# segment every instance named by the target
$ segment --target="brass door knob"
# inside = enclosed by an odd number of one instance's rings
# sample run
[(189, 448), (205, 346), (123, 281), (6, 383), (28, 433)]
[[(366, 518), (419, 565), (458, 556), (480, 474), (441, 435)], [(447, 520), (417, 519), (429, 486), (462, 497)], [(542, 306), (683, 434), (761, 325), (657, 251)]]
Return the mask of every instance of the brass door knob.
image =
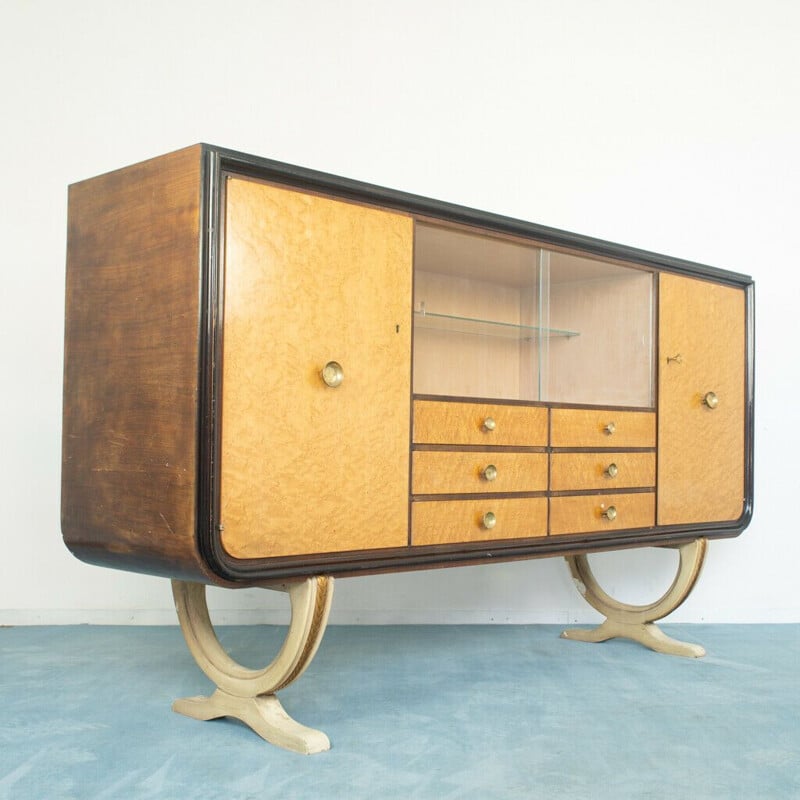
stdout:
[(707, 392), (703, 398), (703, 402), (708, 408), (713, 410), (718, 406), (719, 402), (717, 395), (713, 392)]
[(615, 478), (618, 474), (618, 468), (615, 463), (611, 463), (605, 470), (605, 475), (611, 478)]
[(484, 514), (482, 518), (482, 524), (484, 528), (489, 530), (493, 529), (496, 525), (497, 520), (496, 516), (493, 512), (489, 511)]
[(488, 481), (494, 481), (497, 477), (498, 472), (496, 466), (492, 464), (488, 464), (485, 468), (482, 473), (483, 478)]
[(612, 521), (616, 519), (617, 515), (617, 511), (615, 506), (609, 506), (602, 514), (607, 520)]
[(615, 432), (616, 428), (615, 423), (612, 421), (607, 424), (604, 428), (604, 433), (608, 434), (606, 435), (611, 435)]
[(495, 430), (496, 426), (496, 422), (493, 417), (488, 417), (484, 419), (484, 420), (482, 425), (483, 429), (490, 432)]
[(322, 379), (327, 386), (334, 388), (340, 386), (343, 381), (344, 375), (342, 366), (337, 361), (329, 361), (323, 368), (321, 372)]

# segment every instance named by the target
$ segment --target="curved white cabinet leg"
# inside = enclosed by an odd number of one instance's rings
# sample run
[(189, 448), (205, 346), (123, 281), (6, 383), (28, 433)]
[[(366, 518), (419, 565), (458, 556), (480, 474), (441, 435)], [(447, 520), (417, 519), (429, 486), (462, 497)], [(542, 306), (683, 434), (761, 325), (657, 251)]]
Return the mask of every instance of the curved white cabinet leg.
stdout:
[(677, 547), (680, 559), (677, 574), (671, 586), (661, 598), (648, 605), (630, 605), (614, 600), (600, 587), (590, 567), (587, 555), (567, 556), (566, 560), (576, 586), (587, 602), (606, 617), (605, 621), (595, 629), (568, 629), (561, 634), (562, 638), (590, 642), (599, 642), (618, 637), (632, 639), (657, 652), (695, 658), (705, 656), (705, 650), (702, 646), (675, 640), (665, 634), (654, 623), (679, 607), (689, 595), (700, 574), (707, 548), (707, 539), (700, 538)]
[(230, 716), (241, 720), (267, 741), (284, 748), (303, 753), (321, 752), (330, 748), (328, 737), (323, 733), (299, 724), (287, 715), (274, 693), (300, 677), (314, 657), (326, 627), (333, 594), (333, 578), (318, 576), (296, 583), (278, 585), (267, 587), (289, 592), (291, 604), (291, 620), (284, 643), (274, 661), (261, 670), (249, 669), (237, 663), (225, 652), (216, 636), (209, 616), (204, 585), (173, 580), (172, 585), (177, 613), (186, 642), (195, 660), (205, 674), (219, 688), (209, 697), (193, 697), (176, 700), (172, 707), (174, 711), (199, 720)]

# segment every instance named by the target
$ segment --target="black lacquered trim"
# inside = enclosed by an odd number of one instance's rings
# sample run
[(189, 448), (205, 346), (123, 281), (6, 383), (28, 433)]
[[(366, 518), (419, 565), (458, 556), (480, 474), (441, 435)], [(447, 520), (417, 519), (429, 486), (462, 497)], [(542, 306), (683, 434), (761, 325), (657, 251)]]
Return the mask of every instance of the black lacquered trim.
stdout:
[[(753, 502), (754, 368), (754, 299), (752, 279), (748, 276), (519, 220), (455, 205), (204, 144), (201, 225), (201, 321), (198, 412), (198, 461), (197, 532), (199, 548), (210, 568), (224, 580), (253, 583), (317, 574), (350, 575), (441, 567), (635, 547), (676, 544), (699, 537), (722, 538), (738, 535), (751, 521)], [(747, 306), (745, 452), (745, 493), (742, 516), (736, 521), (684, 526), (670, 526), (603, 533), (560, 535), (490, 543), (464, 543), (394, 548), (387, 550), (310, 554), (294, 557), (244, 560), (232, 558), (222, 547), (219, 528), (219, 464), (223, 293), (223, 179), (228, 172), (428, 218), (521, 237), (543, 245), (552, 245), (648, 268), (700, 278), (746, 289)], [(498, 400), (494, 398), (452, 398), (434, 395), (413, 395), (413, 400), (454, 400), (459, 402), (554, 407), (561, 405), (534, 401)], [(627, 407), (618, 410), (649, 411), (653, 408)], [(572, 407), (594, 408), (603, 406), (568, 404)]]

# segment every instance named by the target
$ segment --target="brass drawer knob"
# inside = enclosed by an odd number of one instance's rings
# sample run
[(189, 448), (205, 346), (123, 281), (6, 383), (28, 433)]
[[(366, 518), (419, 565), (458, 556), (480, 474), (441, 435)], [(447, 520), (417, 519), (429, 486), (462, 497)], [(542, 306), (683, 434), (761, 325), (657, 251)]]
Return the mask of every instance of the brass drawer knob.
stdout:
[(611, 463), (605, 470), (605, 475), (611, 478), (617, 477), (618, 473), (618, 468), (615, 463)]
[(490, 432), (496, 430), (496, 421), (491, 417), (486, 417), (483, 422), (482, 426), (484, 430)]
[(612, 521), (616, 519), (617, 515), (617, 511), (615, 506), (609, 506), (602, 514), (607, 520)]
[(488, 464), (485, 468), (482, 473), (483, 478), (488, 481), (494, 481), (497, 477), (498, 472), (496, 466), (492, 464)]
[(616, 431), (616, 427), (613, 421), (607, 424), (604, 428), (604, 433), (608, 435), (612, 435)]
[(718, 406), (719, 402), (717, 395), (713, 392), (709, 392), (704, 395), (703, 402), (709, 409), (714, 409)]
[(334, 388), (340, 386), (343, 381), (344, 375), (342, 366), (337, 361), (329, 361), (323, 368), (321, 372), (322, 379), (327, 386)]
[(482, 518), (482, 524), (485, 529), (489, 530), (493, 529), (496, 525), (497, 520), (496, 516), (493, 512), (489, 511), (484, 514)]

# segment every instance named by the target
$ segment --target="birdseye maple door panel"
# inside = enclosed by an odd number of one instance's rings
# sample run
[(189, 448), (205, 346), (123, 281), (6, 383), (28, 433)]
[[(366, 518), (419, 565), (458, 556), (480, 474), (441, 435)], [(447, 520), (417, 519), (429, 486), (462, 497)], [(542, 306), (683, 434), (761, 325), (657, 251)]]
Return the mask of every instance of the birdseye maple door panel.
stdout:
[(697, 279), (664, 273), (660, 277), (659, 371), (658, 524), (663, 525), (736, 520), (742, 515), (744, 504), (745, 366), (746, 307), (744, 290)]
[[(410, 217), (230, 176), (226, 187), (220, 515), (222, 545), (229, 555), (243, 559), (404, 546), (408, 545), (408, 524), (413, 224)], [(344, 375), (339, 386), (326, 385), (320, 374), (328, 362), (338, 362)]]

